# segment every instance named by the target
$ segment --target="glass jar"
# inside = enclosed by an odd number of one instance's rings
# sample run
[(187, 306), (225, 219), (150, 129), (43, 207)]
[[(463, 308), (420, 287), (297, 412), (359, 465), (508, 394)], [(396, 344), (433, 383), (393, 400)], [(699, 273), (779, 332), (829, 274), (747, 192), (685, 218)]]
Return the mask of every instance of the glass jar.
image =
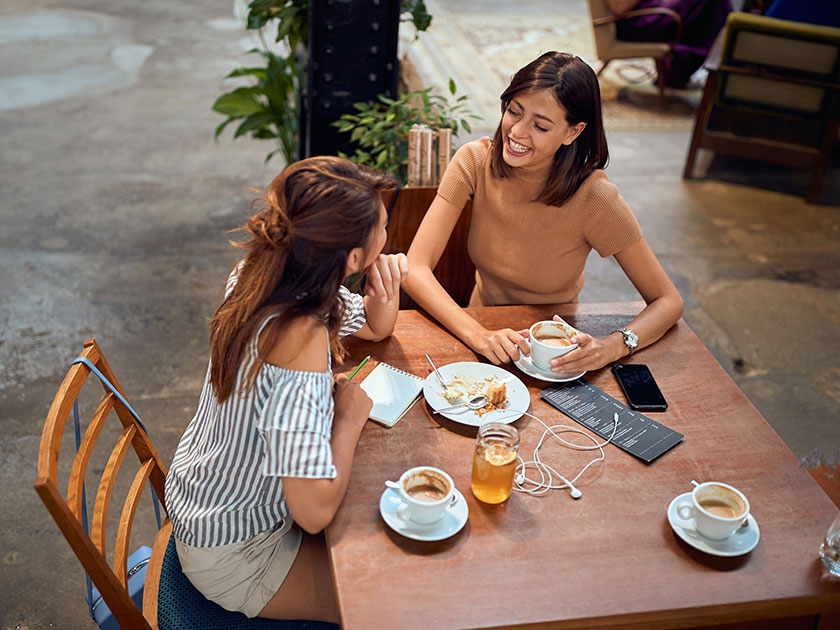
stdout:
[(519, 446), (519, 435), (517, 429), (511, 425), (494, 422), (482, 424), (478, 429), (471, 478), (471, 488), (475, 497), (484, 503), (495, 504), (504, 502), (511, 494)]
[(836, 578), (840, 578), (840, 516), (837, 516), (827, 532), (824, 540), (820, 548), (820, 556), (825, 567), (830, 574)]

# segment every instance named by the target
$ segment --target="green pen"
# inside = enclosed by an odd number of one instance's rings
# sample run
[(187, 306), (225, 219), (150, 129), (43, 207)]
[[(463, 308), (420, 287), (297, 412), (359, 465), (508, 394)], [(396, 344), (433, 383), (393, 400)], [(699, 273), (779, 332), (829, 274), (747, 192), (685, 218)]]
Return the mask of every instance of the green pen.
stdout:
[(367, 362), (370, 358), (370, 354), (361, 361), (351, 373), (348, 377), (348, 381), (352, 379), (356, 374)]

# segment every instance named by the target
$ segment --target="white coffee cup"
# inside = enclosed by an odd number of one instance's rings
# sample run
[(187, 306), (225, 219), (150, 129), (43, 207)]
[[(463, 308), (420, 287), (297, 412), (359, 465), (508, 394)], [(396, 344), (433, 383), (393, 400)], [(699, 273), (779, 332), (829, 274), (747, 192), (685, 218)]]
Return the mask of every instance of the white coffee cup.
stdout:
[(711, 540), (723, 540), (729, 537), (745, 523), (750, 511), (750, 506), (746, 497), (737, 489), (729, 485), (718, 482), (706, 482), (696, 486), (689, 497), (679, 503), (676, 507), (679, 516), (685, 520), (694, 520), (696, 529), (700, 534)]
[[(574, 336), (578, 331), (562, 321), (545, 320), (534, 323), (529, 329), (531, 361), (536, 367), (545, 371), (551, 371), (551, 360), (567, 353), (577, 348), (579, 344), (560, 345), (567, 342), (568, 338)], [(559, 340), (552, 343), (551, 338)]]
[(437, 468), (426, 466), (420, 466), (405, 471), (401, 476), (397, 484), (387, 483), (391, 487), (396, 486), (402, 501), (396, 512), (397, 516), (404, 521), (409, 520), (422, 525), (429, 525), (438, 521), (457, 499), (454, 482), (446, 472)]

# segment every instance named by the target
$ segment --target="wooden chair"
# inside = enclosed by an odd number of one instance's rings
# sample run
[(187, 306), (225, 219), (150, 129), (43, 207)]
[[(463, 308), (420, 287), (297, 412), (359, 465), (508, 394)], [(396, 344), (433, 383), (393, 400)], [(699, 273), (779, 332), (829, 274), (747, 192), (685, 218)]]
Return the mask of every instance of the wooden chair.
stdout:
[[(403, 253), (407, 251), (421, 222), (437, 193), (437, 187), (432, 186), (403, 187), (396, 192), (397, 196), (394, 201), (394, 191), (383, 194), (384, 205), (391, 210), (384, 253)], [(468, 306), (471, 293), (475, 285), (475, 267), (468, 255), (467, 244), (473, 203), (469, 201), (464, 209), (444, 251), (434, 270), (434, 274), (440, 283), (460, 306)], [(419, 307), (410, 296), (401, 290), (400, 309), (415, 309)]]
[[(173, 630), (187, 628), (194, 630), (215, 629), (272, 630), (293, 628), (336, 629), (335, 625), (316, 622), (280, 621), (247, 618), (244, 614), (228, 611), (205, 599), (181, 572), (170, 521), (166, 519), (157, 533), (147, 567), (141, 612), (129, 594), (127, 564), (131, 532), (140, 497), (148, 480), (163, 503), (166, 469), (157, 454), (146, 431), (119, 397), (103, 385), (105, 392), (82, 438), (70, 472), (66, 499), (58, 488), (59, 455), (66, 423), (75, 401), (92, 371), (86, 364), (74, 363), (61, 385), (48, 412), (40, 444), (36, 490), (122, 630)], [(102, 436), (106, 421), (115, 416), (123, 428), (102, 472), (96, 495), (89, 535), (82, 521), (83, 485), (97, 439)], [(129, 449), (133, 449), (139, 463), (123, 506), (116, 534), (113, 568), (107, 561), (106, 532), (110, 502), (118, 474), (126, 459)], [(125, 400), (122, 390), (95, 340), (86, 340), (81, 355), (105, 376)]]
[[(619, 16), (613, 13), (604, 0), (589, 0), (589, 5), (597, 56), (604, 63), (597, 73), (599, 77), (612, 60), (619, 59), (650, 57), (654, 59), (657, 70), (657, 86), (659, 90), (661, 104), (665, 104), (665, 76), (664, 63), (672, 51), (672, 46), (679, 39), (682, 28), (682, 17), (673, 10), (663, 7), (632, 10)], [(662, 14), (670, 16), (676, 24), (676, 32), (673, 42), (634, 42), (617, 39), (616, 22), (650, 14)]]
[[(63, 381), (48, 412), (41, 439), (35, 488), (44, 503), (121, 628), (151, 628), (157, 624), (145, 618), (129, 594), (127, 567), (130, 537), (135, 514), (146, 483), (150, 481), (158, 497), (163, 501), (166, 470), (143, 428), (117, 396), (107, 389), (84, 433), (70, 472), (66, 500), (58, 488), (58, 467), (62, 438), (69, 415), (77, 398), (92, 370), (85, 364), (74, 364)], [(89, 535), (84, 529), (82, 518), (83, 484), (94, 447), (109, 417), (115, 416), (123, 428), (103, 470), (96, 494)], [(118, 473), (131, 447), (140, 463), (125, 500), (116, 533), (113, 568), (107, 562), (106, 529), (111, 499)], [(113, 385), (122, 394), (122, 390), (96, 342), (88, 339), (80, 356), (90, 361)]]
[(810, 204), (817, 201), (826, 171), (831, 150), (838, 137), (840, 112), (840, 29), (776, 19), (747, 13), (733, 12), (728, 17), (726, 27), (705, 64), (709, 73), (682, 176), (687, 179), (693, 178), (697, 149), (704, 148), (715, 152), (809, 170), (812, 174), (804, 197)]

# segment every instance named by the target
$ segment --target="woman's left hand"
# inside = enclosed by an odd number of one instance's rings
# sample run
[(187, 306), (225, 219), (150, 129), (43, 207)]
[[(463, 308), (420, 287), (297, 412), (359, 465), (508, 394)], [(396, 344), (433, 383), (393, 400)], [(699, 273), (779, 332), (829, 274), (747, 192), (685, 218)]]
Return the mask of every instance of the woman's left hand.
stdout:
[(409, 273), (408, 262), (404, 253), (397, 254), (380, 254), (367, 271), (366, 294), (373, 299), (377, 299), (383, 303), (391, 304), (394, 300), (399, 301), (399, 291), (401, 282)]
[[(551, 361), (551, 370), (558, 373), (567, 374), (598, 369), (618, 359), (622, 355), (616, 356), (616, 345), (609, 342), (607, 338), (598, 338), (585, 333), (579, 332), (569, 339), (574, 343), (578, 343), (579, 347)], [(563, 321), (556, 314), (553, 319)]]

